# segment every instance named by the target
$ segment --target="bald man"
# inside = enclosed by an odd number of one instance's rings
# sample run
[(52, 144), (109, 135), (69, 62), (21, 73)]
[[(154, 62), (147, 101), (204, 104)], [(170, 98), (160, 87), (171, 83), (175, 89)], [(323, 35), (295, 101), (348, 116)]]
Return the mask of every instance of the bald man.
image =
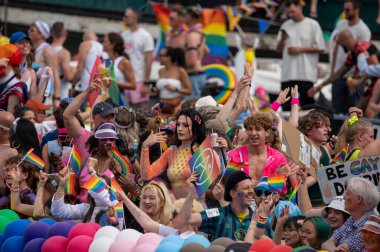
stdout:
[(103, 51), (103, 45), (98, 42), (98, 37), (95, 33), (91, 31), (86, 31), (83, 36), (83, 41), (80, 45), (78, 54), (79, 56), (77, 69), (77, 73), (73, 80), (74, 84), (80, 80), (81, 86), (82, 91), (86, 90), (88, 86), (90, 81), (90, 77), (92, 70), (93, 66), (97, 56), (101, 58)]
[[(348, 54), (344, 65), (340, 67), (337, 71), (335, 71), (324, 81), (319, 85), (309, 89), (308, 93), (309, 97), (313, 97), (316, 93), (320, 92), (323, 87), (326, 86), (335, 81), (350, 70), (353, 67), (355, 67), (355, 72), (354, 76), (358, 74), (358, 70), (356, 66), (358, 59), (358, 55), (361, 53), (368, 53), (369, 56), (367, 60), (368, 64), (378, 64), (379, 60), (377, 56), (379, 52), (375, 45), (370, 42), (364, 41), (356, 41), (352, 34), (350, 30), (346, 29), (339, 33), (337, 42)], [(354, 88), (361, 83), (366, 79), (357, 79), (347, 83), (350, 87)]]
[(16, 149), (10, 147), (9, 138), (9, 132), (15, 119), (13, 115), (11, 113), (4, 111), (0, 111), (0, 195), (3, 195), (5, 191), (4, 174), (4, 161), (9, 158), (17, 155), (18, 153)]

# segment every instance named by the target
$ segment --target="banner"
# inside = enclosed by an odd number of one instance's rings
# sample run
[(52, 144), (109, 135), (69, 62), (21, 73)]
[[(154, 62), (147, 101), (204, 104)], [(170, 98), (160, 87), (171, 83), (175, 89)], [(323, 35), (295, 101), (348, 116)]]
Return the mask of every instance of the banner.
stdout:
[(200, 198), (204, 195), (206, 191), (219, 175), (220, 171), (219, 163), (217, 161), (218, 156), (213, 149), (209, 137), (207, 137), (190, 159), (189, 162), (189, 166), (192, 172), (192, 173), (197, 172), (199, 173), (198, 181), (195, 182), (195, 185), (198, 196)]
[(336, 196), (343, 195), (345, 190), (345, 186), (348, 180), (353, 177), (357, 176), (365, 178), (369, 180), (376, 185), (380, 192), (379, 182), (380, 176), (380, 156), (373, 156), (369, 157), (360, 159), (332, 165), (316, 169), (317, 173), (318, 181), (323, 198), (324, 202), (327, 204)]

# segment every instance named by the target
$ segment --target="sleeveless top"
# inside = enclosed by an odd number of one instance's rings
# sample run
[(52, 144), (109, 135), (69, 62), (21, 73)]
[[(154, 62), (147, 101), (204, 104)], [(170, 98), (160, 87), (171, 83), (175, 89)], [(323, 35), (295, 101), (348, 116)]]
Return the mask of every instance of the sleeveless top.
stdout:
[(174, 87), (178, 89), (181, 88), (181, 83), (179, 80), (171, 78), (162, 78), (157, 81), (156, 86), (159, 91), (160, 95), (160, 98), (165, 99), (170, 99), (180, 97), (181, 95), (180, 93), (173, 91), (171, 91), (165, 88), (166, 85), (169, 84)]
[(84, 62), (83, 68), (81, 76), (81, 90), (85, 90), (87, 88), (90, 81), (90, 78), (93, 66), (97, 56), (101, 57), (103, 50), (103, 46), (97, 41), (95, 41), (91, 40), (91, 47), (89, 51), (87, 53), (86, 58)]
[(359, 149), (356, 149), (354, 150), (350, 153), (346, 159), (347, 160), (349, 161), (359, 159), (359, 153), (363, 150)]
[(47, 66), (46, 65), (44, 61), (42, 61), (42, 53), (46, 47), (50, 46), (47, 42), (43, 42), (37, 49), (36, 47), (35, 54), (35, 62), (41, 67)]
[(119, 64), (123, 58), (123, 56), (121, 56), (117, 57), (114, 61), (114, 69), (115, 77), (117, 82), (123, 82), (123, 83), (127, 82), (127, 80), (124, 74), (119, 68)]

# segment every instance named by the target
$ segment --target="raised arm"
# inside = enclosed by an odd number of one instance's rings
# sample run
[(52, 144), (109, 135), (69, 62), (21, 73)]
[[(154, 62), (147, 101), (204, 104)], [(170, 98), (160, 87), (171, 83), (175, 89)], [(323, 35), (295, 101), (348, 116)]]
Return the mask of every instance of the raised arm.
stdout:
[(28, 216), (32, 216), (33, 214), (33, 205), (30, 205), (21, 203), (20, 198), (20, 187), (19, 185), (21, 181), (21, 173), (20, 169), (17, 165), (13, 165), (11, 169), (12, 169), (11, 175), (12, 179), (12, 186), (11, 190), (10, 201), (11, 209), (15, 211), (23, 214)]
[(295, 86), (291, 88), (291, 96), (292, 98), (290, 115), (288, 120), (290, 124), (297, 128), (298, 126), (299, 112), (300, 108), (299, 99), (298, 87), (296, 84)]
[(48, 179), (48, 175), (42, 171), (40, 171), (39, 180), (37, 187), (37, 192), (35, 202), (34, 201), (33, 217), (36, 218), (46, 217), (48, 215), (45, 213), (44, 206), (43, 198), (44, 194), (45, 186)]

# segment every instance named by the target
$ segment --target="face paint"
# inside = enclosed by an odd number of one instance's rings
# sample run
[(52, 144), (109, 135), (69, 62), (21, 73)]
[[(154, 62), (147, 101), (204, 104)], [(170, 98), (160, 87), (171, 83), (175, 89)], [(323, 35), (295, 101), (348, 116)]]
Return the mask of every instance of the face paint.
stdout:
[(236, 195), (240, 198), (243, 198), (244, 197), (244, 193), (242, 192), (240, 192)]

